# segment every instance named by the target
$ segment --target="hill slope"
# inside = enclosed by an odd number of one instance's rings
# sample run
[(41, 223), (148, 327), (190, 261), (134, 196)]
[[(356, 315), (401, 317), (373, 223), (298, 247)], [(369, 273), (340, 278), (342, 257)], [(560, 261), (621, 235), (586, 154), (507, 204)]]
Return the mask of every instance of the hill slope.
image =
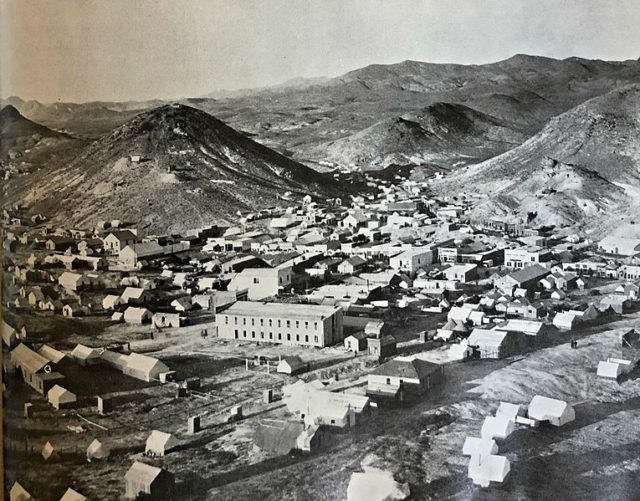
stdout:
[(408, 164), (445, 163), (481, 161), (503, 152), (522, 142), (526, 138), (516, 127), (496, 118), (459, 104), (443, 103), (435, 103), (416, 113), (407, 114), (397, 118), (384, 120), (351, 136), (319, 145), (318, 150), (324, 150), (326, 159), (342, 165), (356, 165), (368, 168), (383, 168), (393, 164), (404, 165)]
[(631, 85), (590, 100), (553, 119), (538, 133), (518, 147), (487, 161), (461, 170), (433, 186), (440, 191), (473, 191), (483, 194), (488, 198), (476, 210), (476, 216), (515, 215), (523, 218), (537, 213), (536, 222), (543, 224), (577, 224), (588, 222), (588, 229), (605, 231), (626, 216), (640, 214), (640, 98), (640, 85)]
[(59, 133), (26, 118), (12, 105), (7, 105), (0, 112), (0, 154), (2, 158), (6, 157), (10, 151), (22, 154), (26, 150), (34, 147), (43, 140), (51, 144), (59, 140), (70, 139), (66, 134)]
[[(237, 211), (266, 206), (275, 203), (278, 195), (288, 191), (325, 195), (328, 190), (341, 191), (333, 180), (278, 154), (242, 135), (215, 118), (201, 111), (183, 105), (166, 105), (138, 115), (85, 148), (71, 164), (54, 169), (31, 180), (32, 186), (24, 185), (23, 200), (51, 214), (66, 225), (88, 225), (102, 219), (114, 218), (139, 222), (140, 228), (146, 231), (174, 231), (226, 220)], [(132, 161), (134, 156), (141, 156), (142, 162)]]

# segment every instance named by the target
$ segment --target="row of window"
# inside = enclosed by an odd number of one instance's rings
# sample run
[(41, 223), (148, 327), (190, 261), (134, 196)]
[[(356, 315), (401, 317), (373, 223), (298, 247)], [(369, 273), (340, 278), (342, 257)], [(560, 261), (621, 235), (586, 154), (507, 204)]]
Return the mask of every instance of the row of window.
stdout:
[[(291, 328), (292, 321), (287, 319), (285, 322), (287, 328)], [(265, 326), (265, 319), (261, 318), (259, 320), (259, 324), (261, 327)], [(310, 323), (309, 321), (304, 321), (304, 328), (309, 330)], [(296, 319), (295, 324), (295, 328), (300, 329), (301, 322)], [(268, 319), (268, 326), (273, 328), (273, 319)], [(242, 325), (247, 325), (247, 318), (243, 316), (242, 321)], [(229, 316), (225, 314), (225, 324), (228, 325), (229, 323)], [(239, 325), (237, 316), (233, 318), (234, 325)], [(277, 322), (277, 327), (282, 327), (282, 320), (278, 319)], [(250, 326), (255, 326), (255, 318), (251, 318)], [(314, 330), (318, 330), (318, 322), (313, 322)]]
[[(255, 331), (251, 331), (250, 336), (249, 336), (247, 331), (243, 329), (242, 334), (242, 338), (261, 339), (265, 339), (282, 341), (283, 337), (282, 333), (277, 333), (277, 336), (275, 338), (273, 332), (268, 332), (268, 337), (269, 338), (265, 337), (265, 332), (260, 332), (258, 338)], [(234, 329), (234, 335), (237, 340), (241, 337), (238, 329)], [(301, 341), (301, 335), (296, 333), (295, 338), (296, 343)], [(288, 333), (286, 335), (286, 341), (292, 341), (292, 334)], [(304, 342), (309, 344), (309, 335), (304, 335)], [(320, 338), (316, 335), (313, 342), (318, 343)]]

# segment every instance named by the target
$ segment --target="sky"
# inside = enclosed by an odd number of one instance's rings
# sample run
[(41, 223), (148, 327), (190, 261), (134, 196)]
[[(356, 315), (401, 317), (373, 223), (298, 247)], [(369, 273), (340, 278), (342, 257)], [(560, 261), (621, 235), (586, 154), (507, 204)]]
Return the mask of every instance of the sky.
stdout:
[(224, 89), (230, 90), (275, 85), (296, 77), (336, 76), (369, 64), (386, 64), (408, 60), (473, 64), (491, 63), (521, 53), (559, 58), (574, 56), (612, 60), (637, 59), (640, 55), (640, 0), (206, 0), (0, 0), (0, 93), (4, 98), (11, 95), (48, 102), (120, 101), (193, 97)]

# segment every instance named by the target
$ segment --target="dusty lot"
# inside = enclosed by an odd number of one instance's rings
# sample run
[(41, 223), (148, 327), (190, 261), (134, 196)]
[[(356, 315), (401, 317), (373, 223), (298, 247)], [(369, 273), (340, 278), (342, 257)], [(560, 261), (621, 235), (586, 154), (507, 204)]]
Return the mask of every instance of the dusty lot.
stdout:
[[(219, 341), (200, 337), (200, 325), (135, 342), (135, 348), (150, 352), (187, 377), (200, 376), (202, 388), (188, 397), (178, 398), (173, 385), (148, 384), (113, 387), (118, 406), (106, 416), (98, 416), (95, 406), (57, 412), (20, 383), (10, 382), (13, 406), (7, 409), (8, 449), (7, 480), (20, 479), (43, 499), (57, 500), (69, 485), (93, 499), (118, 499), (123, 491), (122, 477), (134, 459), (140, 458), (150, 429), (172, 432), (180, 439), (181, 449), (162, 458), (144, 459), (174, 471), (178, 482), (178, 499), (279, 499), (344, 500), (349, 477), (365, 459), (394, 471), (398, 479), (410, 483), (413, 499), (637, 499), (640, 495), (637, 477), (640, 470), (640, 387), (635, 375), (620, 384), (595, 378), (596, 362), (608, 356), (620, 356), (617, 338), (622, 329), (640, 325), (640, 314), (636, 313), (606, 324), (591, 327), (578, 334), (579, 349), (571, 349), (563, 336), (558, 345), (509, 360), (448, 364), (445, 383), (417, 402), (397, 408), (381, 408), (363, 426), (337, 436), (332, 446), (318, 454), (306, 457), (273, 457), (255, 447), (250, 439), (259, 418), (284, 416), (286, 412), (279, 400), (268, 405), (261, 402), (262, 391), (268, 387), (276, 390), (295, 379), (250, 364), (247, 372), (245, 359), (259, 355), (276, 359), (278, 354), (299, 354), (311, 362), (313, 372), (304, 378), (339, 376), (340, 383), (357, 392), (373, 362), (365, 356), (355, 358), (338, 347), (315, 350)], [(563, 428), (519, 429), (499, 449), (509, 458), (513, 469), (504, 484), (483, 489), (472, 486), (466, 477), (467, 459), (460, 453), (465, 436), (478, 435), (484, 416), (494, 412), (501, 400), (526, 404), (536, 393), (568, 400), (576, 406), (577, 420)], [(87, 463), (84, 450), (95, 437), (105, 442), (112, 451), (109, 459)], [(187, 416), (203, 415), (203, 430), (195, 436), (186, 435)], [(246, 418), (238, 423), (226, 423), (228, 408), (241, 403)], [(54, 445), (59, 457), (46, 463), (38, 453), (47, 440)], [(34, 401), (35, 415), (26, 421), (22, 416), (22, 401)], [(423, 326), (408, 323), (407, 344)], [(108, 328), (99, 338), (116, 339), (119, 335), (116, 328)], [(80, 434), (67, 427), (83, 426)], [(32, 467), (25, 476), (27, 461)]]

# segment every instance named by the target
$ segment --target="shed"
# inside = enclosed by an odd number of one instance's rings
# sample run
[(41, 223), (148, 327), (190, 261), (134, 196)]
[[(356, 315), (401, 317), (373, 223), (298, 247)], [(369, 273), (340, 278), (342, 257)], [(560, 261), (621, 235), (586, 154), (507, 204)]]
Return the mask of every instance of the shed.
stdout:
[(140, 497), (147, 499), (162, 501), (166, 499), (170, 499), (175, 483), (175, 479), (173, 474), (163, 469), (136, 461), (133, 464), (124, 476), (125, 484), (125, 499), (136, 499)]
[(164, 456), (178, 445), (177, 439), (171, 434), (163, 432), (154, 429), (146, 440), (145, 450), (145, 454), (153, 456)]
[(59, 409), (71, 406), (77, 401), (77, 396), (70, 391), (57, 384), (50, 389), (47, 394), (47, 398), (49, 402), (54, 408)]
[(299, 357), (295, 356), (286, 356), (281, 359), (277, 366), (276, 371), (280, 373), (292, 375), (306, 371), (309, 365)]
[(543, 396), (537, 395), (533, 397), (528, 409), (528, 418), (541, 422), (546, 421), (555, 426), (561, 426), (575, 419), (575, 411), (571, 405), (564, 401)]
[(100, 362), (100, 358), (101, 350), (94, 348), (88, 347), (81, 344), (77, 344), (70, 354), (80, 365), (92, 365)]
[(115, 309), (115, 307), (123, 303), (120, 296), (116, 295), (108, 295), (103, 299), (102, 304), (103, 309), (107, 310), (111, 310)]
[(553, 321), (553, 325), (562, 330), (571, 330), (578, 324), (579, 320), (578, 316), (572, 313), (566, 312), (559, 312), (554, 316)]

